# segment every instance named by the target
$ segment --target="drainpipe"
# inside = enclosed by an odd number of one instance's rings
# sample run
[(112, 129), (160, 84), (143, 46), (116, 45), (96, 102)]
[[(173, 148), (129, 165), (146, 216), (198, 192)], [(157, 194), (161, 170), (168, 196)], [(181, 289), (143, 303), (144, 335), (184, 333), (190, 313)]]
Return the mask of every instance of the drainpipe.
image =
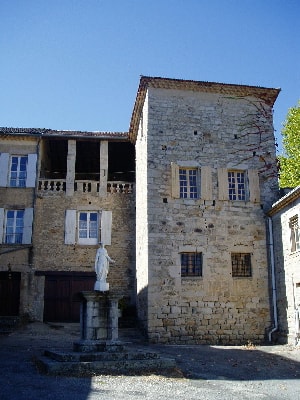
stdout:
[(272, 291), (273, 314), (274, 322), (274, 327), (269, 331), (268, 336), (270, 343), (272, 340), (272, 334), (276, 331), (278, 330), (278, 325), (277, 304), (277, 295), (276, 291), (275, 272), (274, 252), (273, 233), (272, 220), (270, 216), (268, 219), (269, 246), (270, 252), (271, 271)]

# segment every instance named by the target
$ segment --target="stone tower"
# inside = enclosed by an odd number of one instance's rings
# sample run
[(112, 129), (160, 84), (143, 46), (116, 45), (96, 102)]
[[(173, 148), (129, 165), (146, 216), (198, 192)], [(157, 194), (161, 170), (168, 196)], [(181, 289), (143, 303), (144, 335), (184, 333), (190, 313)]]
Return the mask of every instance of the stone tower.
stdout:
[(130, 126), (130, 137), (136, 148), (136, 267), (138, 315), (151, 342), (192, 344), (199, 343), (241, 344), (250, 340), (255, 343), (261, 342), (272, 325), (269, 301), (267, 247), (265, 219), (265, 212), (277, 198), (277, 176), (275, 146), (273, 130), (272, 108), (280, 90), (260, 87), (146, 77), (141, 78)]

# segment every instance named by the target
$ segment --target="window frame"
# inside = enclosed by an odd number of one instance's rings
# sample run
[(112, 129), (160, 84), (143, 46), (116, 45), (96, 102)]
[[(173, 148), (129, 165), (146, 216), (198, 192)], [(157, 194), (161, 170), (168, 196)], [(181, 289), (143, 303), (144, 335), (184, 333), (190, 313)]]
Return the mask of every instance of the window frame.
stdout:
[[(204, 253), (200, 252), (185, 251), (180, 253), (180, 261), (181, 273), (181, 277), (186, 278), (194, 278), (203, 277), (203, 254)], [(196, 264), (198, 260), (199, 264)]]
[[(98, 211), (95, 211), (79, 210), (77, 214), (77, 243), (81, 245), (95, 245), (99, 243), (99, 234), (101, 219)], [(81, 220), (80, 218), (82, 214), (86, 214), (87, 216), (87, 222), (86, 229), (82, 229), (81, 226)], [(87, 233), (87, 236), (90, 236), (90, 232), (92, 231), (96, 231), (96, 238), (95, 236), (89, 237), (80, 237), (80, 233), (84, 231), (88, 232)], [(91, 221), (91, 214), (95, 214), (97, 219), (96, 220), (96, 228), (92, 228), (90, 224), (94, 221)]]
[[(85, 245), (88, 241), (87, 245), (91, 245), (91, 242), (94, 242), (94, 244), (98, 244), (100, 240), (106, 245), (111, 245), (112, 223), (112, 210), (95, 209), (97, 210), (85, 209), (79, 208), (81, 209), (65, 209), (65, 222), (64, 243), (67, 245), (77, 245), (75, 244)], [(98, 234), (97, 243), (93, 240), (82, 240), (78, 244), (78, 212), (94, 212), (98, 214)]]
[[(237, 278), (251, 278), (252, 276), (252, 257), (251, 253), (241, 252), (232, 252), (231, 255), (231, 259), (232, 277)], [(234, 265), (234, 261), (236, 261), (238, 265)], [(236, 260), (233, 259), (236, 258)]]
[[(25, 188), (26, 187), (27, 177), (28, 159), (28, 155), (11, 155), (10, 157), (9, 172), (9, 187)], [(25, 163), (25, 170), (21, 171), (21, 166), (24, 165)], [(13, 165), (16, 165), (16, 171), (13, 171)], [(17, 165), (15, 162), (14, 164), (14, 159), (17, 159)], [(17, 175), (13, 179), (13, 174)], [(22, 160), (22, 158), (25, 162), (23, 165)], [(25, 176), (20, 176), (23, 174)]]
[[(247, 171), (243, 170), (240, 170), (228, 169), (227, 174), (227, 179), (228, 197), (230, 201), (248, 201), (249, 199), (249, 191), (247, 183)], [(243, 182), (239, 182), (240, 178), (239, 174), (242, 174), (243, 178)], [(233, 183), (230, 179), (230, 175), (233, 174)], [(242, 185), (242, 187), (239, 186)]]
[[(8, 209), (6, 210), (5, 211), (5, 219), (4, 234), (4, 238), (3, 243), (8, 245), (21, 244), (23, 243), (24, 229), (24, 224), (25, 210), (23, 209), (11, 210), (13, 209)], [(9, 213), (13, 213), (13, 218), (8, 218)], [(8, 233), (8, 228), (12, 228), (12, 233)], [(21, 223), (18, 227), (17, 222), (20, 219)], [(22, 213), (21, 219), (20, 216), (18, 218), (18, 213)], [(9, 220), (12, 220), (12, 225), (10, 225)], [(11, 237), (12, 240), (8, 240), (8, 237)], [(17, 232), (19, 228), (20, 232)]]
[[(180, 166), (179, 164), (179, 178), (178, 182), (179, 186), (179, 198), (186, 199), (199, 199), (200, 197), (200, 173), (199, 168), (195, 167), (188, 167)], [(183, 180), (182, 177), (186, 177)], [(187, 185), (182, 185), (185, 183)], [(195, 180), (195, 182), (192, 181)]]
[(295, 215), (289, 219), (290, 237), (290, 245), (291, 245), (290, 249), (291, 253), (297, 252), (300, 251), (300, 235), (299, 222), (298, 215)]

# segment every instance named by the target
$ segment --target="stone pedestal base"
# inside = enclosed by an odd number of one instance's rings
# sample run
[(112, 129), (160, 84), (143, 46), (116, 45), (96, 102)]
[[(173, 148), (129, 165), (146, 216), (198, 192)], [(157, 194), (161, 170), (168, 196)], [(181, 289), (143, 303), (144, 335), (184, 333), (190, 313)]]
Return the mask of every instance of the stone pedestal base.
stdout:
[(92, 291), (86, 291), (81, 293), (83, 297), (81, 305), (80, 326), (81, 324), (81, 336), (80, 341), (74, 343), (74, 351), (92, 352), (93, 351), (106, 351), (110, 348), (116, 348), (120, 344), (118, 341), (118, 302), (120, 297), (115, 295), (111, 295), (107, 292)]
[(98, 281), (96, 281), (94, 285), (94, 290), (97, 291), (106, 292), (104, 291), (109, 291), (109, 283)]
[(124, 346), (124, 342), (118, 341), (118, 302), (121, 296), (111, 295), (107, 292), (93, 291), (95, 292), (82, 292), (83, 299), (81, 307), (81, 339), (73, 344), (73, 351), (69, 352), (52, 350), (46, 350), (44, 356), (40, 357), (36, 360), (37, 364), (41, 370), (50, 375), (85, 376), (93, 376), (96, 374), (116, 374), (141, 373), (141, 371), (152, 372), (171, 370), (175, 367), (175, 360), (171, 359), (160, 358), (158, 354), (151, 352), (147, 346), (144, 351), (140, 349), (135, 349), (127, 350)]

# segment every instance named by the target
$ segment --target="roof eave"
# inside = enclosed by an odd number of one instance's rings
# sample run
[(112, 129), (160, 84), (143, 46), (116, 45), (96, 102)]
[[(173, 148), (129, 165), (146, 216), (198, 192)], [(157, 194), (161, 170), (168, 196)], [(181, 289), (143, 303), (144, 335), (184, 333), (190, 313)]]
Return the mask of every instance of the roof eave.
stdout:
[(276, 202), (272, 205), (272, 207), (267, 214), (269, 215), (267, 216), (272, 216), (285, 207), (290, 204), (294, 201), (300, 198), (300, 186), (298, 186), (292, 190)]
[(146, 94), (149, 87), (158, 88), (184, 90), (188, 90), (201, 92), (217, 93), (247, 97), (250, 96), (260, 98), (267, 104), (272, 107), (274, 104), (278, 96), (281, 89), (277, 88), (268, 88), (256, 86), (242, 85), (200, 81), (185, 80), (166, 78), (141, 76), (133, 111), (129, 129), (129, 139), (133, 142), (135, 142), (139, 125), (139, 122)]
[(115, 140), (128, 140), (128, 132), (98, 132), (68, 131), (63, 131), (39, 128), (10, 128), (0, 127), (0, 136), (11, 137), (11, 136), (18, 137), (33, 137), (38, 138), (42, 137), (53, 138), (77, 138), (92, 139)]

